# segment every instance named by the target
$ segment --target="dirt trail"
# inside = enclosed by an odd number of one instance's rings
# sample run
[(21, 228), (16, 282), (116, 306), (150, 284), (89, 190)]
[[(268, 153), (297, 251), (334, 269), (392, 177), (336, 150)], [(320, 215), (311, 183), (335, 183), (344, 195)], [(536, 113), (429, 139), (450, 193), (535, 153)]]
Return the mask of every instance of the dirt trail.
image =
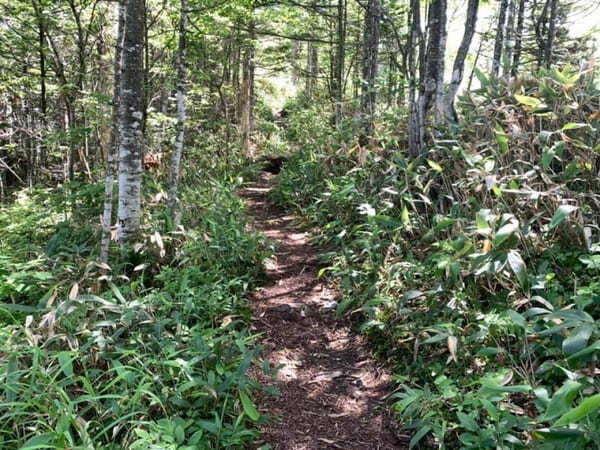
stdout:
[[(317, 277), (319, 267), (316, 250), (309, 245), (308, 234), (294, 226), (295, 217), (286, 214), (269, 201), (268, 194), (274, 181), (272, 176), (265, 174), (259, 182), (242, 190), (241, 195), (248, 203), (253, 228), (263, 233), (277, 245), (274, 258), (267, 262), (268, 282), (254, 294), (253, 317), (253, 330), (263, 334), (264, 357), (269, 359), (274, 367), (281, 365), (275, 385), (282, 395), (259, 398), (261, 412), (275, 417), (263, 430), (261, 443), (269, 443), (275, 450), (334, 449), (388, 449), (407, 448), (406, 442), (400, 442), (388, 428), (382, 399), (389, 393), (389, 376), (370, 355), (365, 342), (345, 324), (335, 319), (337, 293)], [(262, 376), (262, 381), (268, 383), (272, 381)]]

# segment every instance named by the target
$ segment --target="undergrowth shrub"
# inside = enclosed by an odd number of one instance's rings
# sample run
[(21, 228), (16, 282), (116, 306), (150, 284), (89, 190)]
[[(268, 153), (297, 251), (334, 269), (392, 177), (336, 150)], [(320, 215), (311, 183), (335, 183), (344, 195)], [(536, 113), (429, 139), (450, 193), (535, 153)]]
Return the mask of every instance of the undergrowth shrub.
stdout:
[(109, 268), (95, 262), (99, 238), (99, 217), (103, 193), (101, 185), (83, 186), (21, 194), (19, 200), (0, 210), (0, 224), (12, 233), (1, 241), (0, 281), (0, 448), (59, 448), (206, 449), (247, 447), (257, 435), (255, 423), (263, 421), (251, 399), (259, 385), (247, 374), (259, 351), (247, 327), (250, 315), (247, 294), (262, 276), (262, 261), (270, 252), (264, 237), (247, 232), (243, 204), (235, 192), (252, 169), (242, 168), (243, 158), (232, 157), (226, 164), (216, 164), (210, 155), (200, 156), (204, 148), (190, 154), (190, 160), (199, 162), (196, 167), (187, 166), (183, 173), (180, 200), (183, 206), (181, 226), (175, 227), (166, 213), (165, 175), (161, 174), (145, 175), (143, 235), (127, 257), (120, 257), (115, 249)]
[[(338, 282), (344, 295), (337, 312), (358, 314), (363, 318), (361, 329), (371, 337), (382, 356), (393, 362), (398, 390), (392, 397), (399, 422), (414, 433), (411, 447), (420, 442), (443, 448), (584, 448), (599, 440), (600, 386), (595, 375), (600, 343), (598, 281), (600, 253), (598, 226), (598, 89), (592, 72), (582, 73), (565, 68), (509, 81), (489, 79), (478, 71), (482, 88), (460, 99), (465, 124), (454, 130), (440, 130), (440, 137), (431, 142), (426, 160), (408, 160), (397, 117), (384, 116), (377, 127), (379, 139), (368, 148), (358, 146), (356, 141), (321, 131), (325, 119), (309, 109), (289, 119), (293, 129), (288, 135), (300, 150), (284, 167), (275, 199), (299, 210), (318, 230), (316, 238), (332, 250), (323, 256), (330, 262), (326, 271)], [(303, 130), (293, 124), (302, 121), (310, 126)]]

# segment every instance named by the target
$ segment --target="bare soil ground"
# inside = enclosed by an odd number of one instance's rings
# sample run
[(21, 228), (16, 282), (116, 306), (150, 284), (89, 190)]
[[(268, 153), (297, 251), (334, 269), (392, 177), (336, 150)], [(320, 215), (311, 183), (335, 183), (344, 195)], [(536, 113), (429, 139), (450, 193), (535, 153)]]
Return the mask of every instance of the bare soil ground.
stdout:
[(263, 395), (259, 400), (261, 412), (275, 417), (262, 429), (263, 435), (258, 447), (267, 443), (277, 450), (334, 449), (390, 449), (407, 448), (407, 441), (396, 436), (388, 424), (384, 399), (390, 393), (389, 373), (370, 355), (367, 345), (360, 336), (354, 333), (348, 323), (335, 319), (335, 310), (338, 293), (317, 276), (319, 268), (318, 251), (310, 245), (307, 233), (295, 226), (296, 218), (282, 211), (270, 201), (268, 195), (275, 178), (266, 173), (258, 182), (242, 190), (241, 195), (248, 202), (253, 229), (263, 233), (276, 244), (275, 256), (266, 264), (268, 282), (254, 294), (253, 311), (253, 330), (262, 334), (263, 356), (275, 367), (280, 366), (276, 381), (256, 373), (263, 383), (273, 383), (282, 395)]

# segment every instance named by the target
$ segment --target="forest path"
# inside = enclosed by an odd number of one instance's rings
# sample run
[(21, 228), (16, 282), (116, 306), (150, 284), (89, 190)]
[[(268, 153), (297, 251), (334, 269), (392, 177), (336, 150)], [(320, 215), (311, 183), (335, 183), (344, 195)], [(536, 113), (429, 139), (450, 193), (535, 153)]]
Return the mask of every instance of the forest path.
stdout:
[(240, 194), (247, 201), (253, 229), (263, 233), (277, 246), (274, 257), (266, 263), (267, 283), (254, 293), (252, 331), (262, 334), (263, 357), (268, 359), (273, 367), (281, 366), (275, 381), (263, 374), (255, 374), (264, 384), (274, 384), (281, 394), (276, 396), (264, 395), (259, 400), (261, 412), (275, 417), (261, 429), (263, 433), (260, 445), (268, 443), (276, 450), (353, 449), (388, 449), (407, 448), (406, 443), (399, 442), (387, 426), (383, 399), (389, 392), (389, 375), (370, 355), (366, 344), (361, 337), (353, 332), (348, 324), (335, 319), (337, 292), (317, 277), (319, 266), (316, 250), (309, 244), (308, 234), (294, 225), (295, 217), (287, 214), (271, 202), (268, 195), (275, 177), (264, 173), (259, 181), (241, 190)]

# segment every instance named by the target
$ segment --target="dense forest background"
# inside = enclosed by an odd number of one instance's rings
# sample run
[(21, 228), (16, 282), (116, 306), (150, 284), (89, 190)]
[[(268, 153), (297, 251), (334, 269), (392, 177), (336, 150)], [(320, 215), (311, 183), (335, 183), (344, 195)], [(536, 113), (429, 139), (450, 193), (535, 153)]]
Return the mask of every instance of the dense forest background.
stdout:
[(388, 398), (389, 411), (411, 448), (595, 448), (600, 440), (600, 389), (597, 362), (600, 345), (600, 223), (600, 89), (596, 64), (598, 3), (575, 0), (120, 0), (0, 0), (0, 448), (251, 448), (268, 417), (254, 395), (277, 395), (250, 375), (256, 367), (268, 374), (277, 371), (260, 357), (260, 338), (249, 331), (251, 292), (264, 281), (263, 263), (275, 250), (265, 237), (251, 231), (239, 189), (256, 179), (267, 165), (283, 165), (271, 195), (280, 207), (300, 215), (325, 253), (321, 273), (342, 292), (335, 314), (350, 317), (393, 373), (394, 391)]

